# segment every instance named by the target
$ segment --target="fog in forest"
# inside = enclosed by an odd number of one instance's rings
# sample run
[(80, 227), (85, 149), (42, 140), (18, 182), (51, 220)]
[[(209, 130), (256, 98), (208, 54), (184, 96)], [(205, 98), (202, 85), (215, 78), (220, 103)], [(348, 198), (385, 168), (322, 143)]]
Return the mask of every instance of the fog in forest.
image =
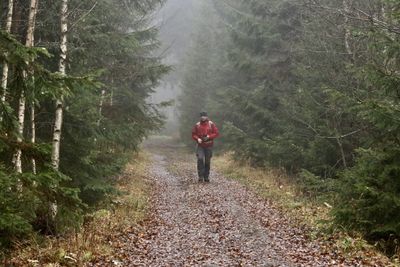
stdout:
[(184, 67), (185, 56), (190, 45), (193, 32), (193, 25), (196, 18), (199, 3), (198, 0), (168, 0), (160, 10), (156, 12), (154, 21), (159, 30), (159, 36), (161, 44), (160, 48), (156, 53), (162, 57), (165, 64), (172, 67), (172, 71), (161, 80), (160, 85), (155, 90), (150, 99), (151, 102), (158, 103), (165, 101), (172, 101), (172, 106), (168, 108), (163, 109), (163, 115), (166, 116), (166, 123), (162, 133), (168, 135), (177, 135), (179, 126), (179, 113), (178, 108), (179, 102), (178, 98), (181, 93), (181, 84), (182, 74)]
[[(313, 197), (327, 199), (334, 211), (333, 222), (361, 232), (369, 240), (386, 239), (385, 248), (395, 254), (399, 247), (388, 236), (399, 236), (400, 207), (391, 205), (399, 198), (399, 182), (398, 159), (400, 154), (399, 57), (398, 47), (400, 38), (399, 1), (371, 0), (320, 0), (316, 1), (298, 0), (222, 0), (186, 1), (168, 1), (156, 19), (165, 22), (160, 31), (163, 48), (169, 48), (164, 62), (174, 65), (174, 70), (165, 77), (154, 98), (158, 100), (175, 99), (175, 106), (169, 110), (168, 133), (173, 134), (178, 130), (181, 141), (189, 147), (195, 146), (189, 135), (201, 109), (207, 111), (220, 130), (222, 136), (216, 141), (215, 150), (233, 153), (235, 160), (249, 162), (253, 166), (282, 169), (297, 179), (302, 191)], [(394, 199), (387, 202), (383, 201), (384, 196)]]
[[(127, 234), (113, 234), (121, 229), (136, 241), (147, 236), (151, 239), (158, 236), (135, 229), (148, 216), (156, 184), (169, 187), (165, 199), (158, 197), (154, 203), (166, 206), (157, 210), (171, 215), (189, 231), (172, 228), (166, 243), (155, 243), (178, 253), (187, 253), (187, 259), (200, 264), (213, 263), (214, 252), (227, 251), (232, 253), (221, 266), (252, 265), (252, 256), (263, 255), (264, 246), (250, 247), (259, 241), (277, 237), (275, 246), (292, 264), (274, 264), (282, 266), (390, 266), (389, 261), (399, 265), (400, 255), (400, 0), (68, 0), (0, 0), (0, 263), (6, 266), (53, 265), (84, 266), (102, 253), (82, 246), (102, 240), (107, 247), (111, 240)], [(174, 234), (200, 233), (204, 230), (212, 237), (203, 244), (213, 243), (223, 246), (235, 242), (235, 247), (216, 248), (206, 256), (199, 251), (198, 259), (186, 250), (184, 239), (175, 238)], [(30, 244), (65, 236), (76, 236), (76, 251), (72, 252), (56, 245), (45, 254), (30, 248)], [(245, 225), (256, 225), (272, 235), (254, 239), (243, 246), (234, 235)], [(286, 217), (277, 216), (287, 208), (299, 213), (309, 227), (279, 229)], [(152, 257), (145, 246), (121, 249), (150, 261), (155, 258), (161, 262), (169, 257)], [(204, 213), (218, 224), (210, 225), (203, 219), (192, 230), (190, 223)], [(120, 261), (106, 257), (102, 266), (122, 266)], [(193, 197), (214, 203), (208, 211), (198, 200), (192, 208)], [(283, 207), (279, 213), (266, 211), (274, 201)], [(237, 218), (228, 199), (232, 200), (244, 216)], [(162, 264), (138, 264), (145, 266), (186, 265), (181, 262)], [(168, 230), (163, 221), (148, 226)], [(239, 203), (244, 195), (253, 199), (252, 204)], [(228, 232), (231, 238), (209, 232), (216, 225), (218, 234)], [(11, 252), (17, 257), (15, 262), (6, 263)], [(200, 188), (198, 177), (210, 183)], [(199, 124), (199, 111), (208, 111), (208, 118), (204, 113)], [(228, 223), (232, 228), (219, 230)], [(26, 247), (29, 253), (20, 252)]]

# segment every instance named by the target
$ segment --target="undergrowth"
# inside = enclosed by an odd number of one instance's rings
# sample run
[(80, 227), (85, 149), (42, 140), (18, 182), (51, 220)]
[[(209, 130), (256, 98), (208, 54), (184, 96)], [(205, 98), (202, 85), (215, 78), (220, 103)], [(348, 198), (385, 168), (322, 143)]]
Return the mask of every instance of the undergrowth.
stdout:
[(149, 163), (149, 160), (146, 154), (141, 153), (134, 156), (126, 168), (123, 174), (116, 178), (117, 188), (120, 193), (111, 200), (110, 203), (105, 203), (96, 211), (86, 216), (82, 227), (80, 231), (59, 237), (45, 237), (37, 235), (33, 236), (23, 243), (16, 243), (14, 249), (10, 255), (4, 258), (2, 263), (6, 266), (82, 266), (99, 256), (103, 257), (112, 256), (114, 248), (108, 242), (117, 236), (131, 231), (135, 228), (140, 228), (139, 223), (145, 218), (147, 211), (150, 191), (151, 187), (150, 183), (146, 178), (146, 169)]
[[(370, 244), (362, 238), (360, 234), (346, 232), (339, 226), (334, 224), (332, 219), (331, 210), (333, 204), (328, 202), (329, 197), (311, 197), (304, 193), (304, 184), (300, 184), (294, 179), (285, 174), (283, 170), (260, 168), (256, 168), (246, 163), (241, 164), (234, 160), (230, 153), (226, 153), (215, 157), (213, 163), (217, 170), (221, 172), (227, 177), (238, 181), (264, 198), (277, 208), (282, 210), (290, 215), (295, 223), (300, 223), (306, 225), (309, 230), (309, 239), (320, 239), (330, 243), (335, 248), (350, 256), (356, 255), (361, 257), (377, 258), (386, 257), (377, 250), (375, 246)], [(400, 266), (399, 262), (397, 257), (393, 257), (392, 262), (393, 266)]]

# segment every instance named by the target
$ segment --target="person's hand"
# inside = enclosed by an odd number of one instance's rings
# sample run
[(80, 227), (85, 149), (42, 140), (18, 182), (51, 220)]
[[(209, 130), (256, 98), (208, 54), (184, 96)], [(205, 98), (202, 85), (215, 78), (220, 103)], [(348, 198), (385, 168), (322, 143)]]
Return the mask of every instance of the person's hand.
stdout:
[(197, 139), (197, 140), (200, 145), (202, 143), (202, 139), (200, 138)]
[(209, 139), (209, 135), (205, 136), (204, 136), (202, 140), (204, 142), (208, 141)]

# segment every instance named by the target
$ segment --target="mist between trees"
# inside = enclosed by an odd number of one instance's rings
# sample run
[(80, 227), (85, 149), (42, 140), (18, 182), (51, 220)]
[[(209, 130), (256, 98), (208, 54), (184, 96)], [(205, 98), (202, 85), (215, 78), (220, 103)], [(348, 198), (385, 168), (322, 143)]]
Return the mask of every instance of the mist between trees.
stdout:
[[(219, 149), (233, 151), (237, 162), (249, 161), (254, 165), (269, 168), (284, 168), (309, 198), (327, 201), (332, 205), (335, 225), (359, 232), (372, 241), (383, 240), (387, 253), (396, 253), (400, 229), (400, 108), (399, 100), (400, 68), (400, 1), (396, 0), (187, 0), (135, 0), (131, 1), (75, 0), (52, 1), (48, 0), (5, 0), (0, 3), (1, 13), (0, 54), (2, 77), (2, 92), (0, 130), (0, 241), (3, 248), (33, 232), (59, 234), (81, 227), (84, 214), (109, 201), (115, 192), (112, 177), (120, 173), (129, 156), (147, 135), (163, 128), (162, 101), (177, 97), (175, 109), (169, 110), (167, 129), (168, 135), (179, 131), (181, 140), (191, 147), (190, 132), (200, 110), (206, 110), (221, 129), (222, 137), (218, 143)], [(163, 13), (159, 11), (162, 3), (166, 4)]]
[[(337, 227), (360, 232), (371, 241), (384, 241), (386, 253), (396, 253), (400, 229), (400, 111), (399, 98), (400, 78), (399, 74), (400, 1), (326, 0), (309, 1), (305, 0), (211, 0), (202, 2), (194, 28), (191, 45), (187, 53), (181, 82), (182, 92), (180, 99), (180, 132), (182, 137), (189, 136), (191, 127), (198, 117), (198, 111), (205, 109), (221, 129), (220, 149), (233, 151), (238, 162), (248, 161), (257, 166), (284, 168), (309, 198), (327, 201), (333, 206), (333, 217)], [(182, 138), (190, 145), (190, 138)]]

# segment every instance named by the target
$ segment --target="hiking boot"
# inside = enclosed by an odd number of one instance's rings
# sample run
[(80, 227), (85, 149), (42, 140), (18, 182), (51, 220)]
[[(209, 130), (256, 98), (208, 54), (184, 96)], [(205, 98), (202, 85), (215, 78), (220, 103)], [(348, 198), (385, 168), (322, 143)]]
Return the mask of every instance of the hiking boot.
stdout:
[(208, 183), (209, 182), (210, 182), (209, 178), (205, 178), (204, 181)]
[(204, 181), (203, 177), (199, 177), (198, 182), (203, 182)]

